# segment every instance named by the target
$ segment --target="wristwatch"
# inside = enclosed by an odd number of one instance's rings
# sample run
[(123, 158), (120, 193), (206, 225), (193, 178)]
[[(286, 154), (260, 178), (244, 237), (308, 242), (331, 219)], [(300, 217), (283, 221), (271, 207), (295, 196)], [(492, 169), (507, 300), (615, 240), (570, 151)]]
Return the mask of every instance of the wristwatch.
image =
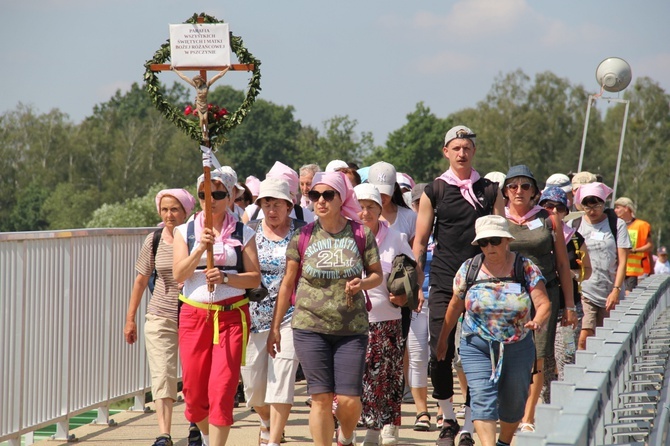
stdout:
[(227, 284), (228, 283), (229, 279), (226, 272), (223, 272), (223, 279), (222, 279), (224, 284)]
[(615, 286), (617, 285), (613, 286), (613, 289), (618, 289), (616, 290), (621, 291), (621, 287), (619, 286)]

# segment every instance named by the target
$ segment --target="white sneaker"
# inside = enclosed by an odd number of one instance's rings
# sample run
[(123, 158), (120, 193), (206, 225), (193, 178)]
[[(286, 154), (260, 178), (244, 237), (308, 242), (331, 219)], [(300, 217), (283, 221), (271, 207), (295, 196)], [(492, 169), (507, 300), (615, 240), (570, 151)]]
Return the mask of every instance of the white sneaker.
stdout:
[(394, 425), (384, 425), (381, 434), (381, 445), (398, 445), (398, 433), (399, 427)]

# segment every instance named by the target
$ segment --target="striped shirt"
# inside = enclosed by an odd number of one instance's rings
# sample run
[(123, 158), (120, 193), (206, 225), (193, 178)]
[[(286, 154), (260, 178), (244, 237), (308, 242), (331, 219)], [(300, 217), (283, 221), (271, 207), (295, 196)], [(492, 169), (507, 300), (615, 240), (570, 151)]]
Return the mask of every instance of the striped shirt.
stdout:
[[(177, 321), (179, 291), (178, 284), (174, 281), (172, 269), (173, 265), (173, 245), (164, 243), (161, 237), (156, 255), (155, 263), (158, 273), (153, 294), (148, 304), (147, 313)], [(135, 266), (137, 273), (150, 277), (154, 269), (154, 263), (152, 257), (152, 246), (153, 232), (146, 237)]]

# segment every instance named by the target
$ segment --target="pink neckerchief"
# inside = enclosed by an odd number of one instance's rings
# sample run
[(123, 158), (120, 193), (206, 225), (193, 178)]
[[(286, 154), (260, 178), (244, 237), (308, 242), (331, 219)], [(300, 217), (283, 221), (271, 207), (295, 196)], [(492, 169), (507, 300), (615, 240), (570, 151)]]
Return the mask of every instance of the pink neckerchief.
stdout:
[[(222, 229), (219, 235), (215, 239), (215, 243), (222, 242), (223, 244), (231, 247), (242, 246), (242, 244), (239, 240), (229, 237), (235, 231), (236, 225), (236, 220), (230, 212), (227, 211), (222, 225)], [(200, 235), (204, 226), (204, 212), (199, 212), (194, 219), (194, 231), (195, 239), (199, 241), (200, 239)], [(215, 265), (222, 266), (226, 266), (226, 258), (227, 260), (225, 249), (221, 249), (221, 253), (214, 253), (214, 261)]]
[(378, 230), (376, 236), (375, 234), (375, 239), (378, 246), (379, 248), (387, 235), (389, 231), (389, 227), (388, 222), (380, 220), (378, 222)]
[(437, 178), (440, 179), (448, 184), (459, 187), (461, 193), (464, 199), (470, 203), (475, 209), (478, 204), (482, 208), (483, 206), (478, 200), (472, 187), (473, 183), (479, 180), (480, 176), (476, 170), (471, 169), (471, 173), (470, 178), (463, 180), (459, 179), (450, 167), (447, 171)]
[(571, 240), (573, 235), (577, 232), (577, 228), (572, 228), (565, 224), (563, 224), (563, 228), (564, 238), (566, 245), (570, 243)]
[(533, 216), (542, 210), (545, 210), (541, 206), (535, 205), (531, 210), (522, 217), (518, 217), (511, 215), (510, 211), (508, 206), (505, 207), (505, 217), (509, 220), (518, 225), (522, 225), (531, 220)]

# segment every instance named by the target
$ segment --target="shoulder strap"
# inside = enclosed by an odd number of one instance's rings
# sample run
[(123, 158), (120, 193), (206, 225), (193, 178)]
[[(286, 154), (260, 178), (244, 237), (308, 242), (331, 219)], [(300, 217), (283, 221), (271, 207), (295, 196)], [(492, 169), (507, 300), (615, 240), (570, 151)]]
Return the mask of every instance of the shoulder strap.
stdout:
[(246, 225), (255, 231), (256, 231), (259, 225), (260, 223), (261, 225), (262, 220), (252, 220), (248, 222), (247, 221)]
[(303, 257), (305, 252), (314, 227), (314, 222), (302, 226), (299, 230), (298, 247), (299, 260), (297, 273), (295, 278), (295, 282), (293, 287), (293, 291), (291, 297), (291, 304), (295, 306), (296, 298), (296, 293), (299, 280), (302, 274), (302, 269)]
[(475, 282), (480, 271), (482, 266), (484, 257), (483, 253), (479, 253), (473, 257), (471, 262), (467, 269), (466, 274), (466, 292), (470, 289)]
[[(243, 233), (245, 225), (241, 222), (237, 220), (235, 231), (231, 235), (231, 237), (239, 241), (243, 244), (244, 240)], [(244, 266), (242, 256), (242, 246), (237, 246), (233, 249), (235, 249), (237, 260), (236, 265), (236, 269), (239, 273), (244, 272)]]
[(497, 182), (486, 180), (490, 182), (484, 187), (485, 207), (486, 211), (487, 209), (488, 214), (492, 214), (498, 194), (498, 190), (499, 186)]
[(194, 220), (192, 220), (188, 222), (187, 227), (187, 242), (189, 256), (192, 251), (193, 247), (195, 243), (194, 222)]
[(351, 220), (350, 222), (354, 236), (355, 241), (360, 254), (362, 260), (365, 252), (366, 239), (364, 226), (360, 223)]
[(302, 263), (303, 257), (305, 252), (314, 227), (314, 223), (309, 223), (301, 228), (298, 243), (298, 251), (300, 258), (300, 264), (302, 267)]
[(618, 232), (617, 223), (618, 217), (612, 208), (607, 208), (605, 211), (606, 215), (607, 213), (609, 227), (614, 239), (615, 245), (618, 249), (618, 236), (617, 238)]
[(528, 285), (525, 274), (524, 267), (524, 261), (523, 257), (519, 254), (515, 252), (514, 269), (514, 281), (522, 286), (527, 292), (530, 296), (530, 290), (528, 289)]
[(257, 205), (257, 206), (254, 212), (250, 218), (250, 222), (252, 220), (257, 220), (261, 209), (260, 206)]
[(446, 183), (438, 178), (433, 181), (433, 207), (434, 211), (433, 228), (433, 239), (437, 244), (438, 238), (438, 230), (437, 217), (438, 209), (444, 197)]
[(582, 216), (578, 217), (573, 220), (572, 221), (572, 228), (573, 228), (577, 231), (579, 231), (582, 221)]
[(301, 204), (294, 204), (294, 206), (293, 208), (295, 212), (296, 218), (297, 220), (304, 221), (304, 215), (303, 208), (299, 205)]
[(153, 234), (152, 243), (152, 254), (154, 262), (155, 264), (155, 260), (160, 240), (162, 236), (163, 228), (158, 228), (160, 229), (155, 230)]
[(434, 203), (433, 207), (436, 214), (437, 210), (444, 196), (446, 183), (442, 180), (438, 178), (433, 181), (433, 199)]

